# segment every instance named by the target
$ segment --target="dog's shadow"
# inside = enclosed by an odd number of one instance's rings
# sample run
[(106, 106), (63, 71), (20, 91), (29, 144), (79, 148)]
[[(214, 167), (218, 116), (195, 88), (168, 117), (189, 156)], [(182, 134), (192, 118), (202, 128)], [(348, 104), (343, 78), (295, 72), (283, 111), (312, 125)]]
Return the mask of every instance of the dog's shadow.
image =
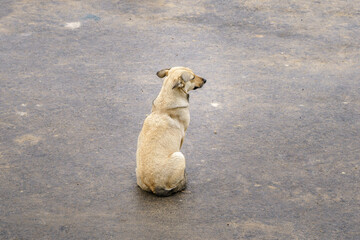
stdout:
[(137, 207), (143, 210), (146, 209), (151, 208), (162, 209), (168, 207), (180, 206), (184, 203), (185, 199), (190, 196), (189, 191), (186, 190), (186, 189), (180, 192), (175, 193), (169, 196), (164, 197), (155, 195), (156, 194), (142, 190), (139, 186), (135, 186), (133, 190), (134, 198), (136, 202)]

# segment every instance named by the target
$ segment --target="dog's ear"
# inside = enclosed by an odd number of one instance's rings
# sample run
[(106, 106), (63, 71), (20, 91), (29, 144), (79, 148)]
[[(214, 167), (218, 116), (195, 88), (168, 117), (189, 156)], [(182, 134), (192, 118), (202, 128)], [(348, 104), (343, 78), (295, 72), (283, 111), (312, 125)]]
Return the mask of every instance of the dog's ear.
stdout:
[(179, 81), (175, 83), (173, 87), (171, 88), (173, 89), (179, 87), (181, 88), (184, 87), (184, 83), (179, 79)]
[(186, 82), (191, 80), (195, 77), (192, 73), (185, 71), (181, 74), (181, 76), (182, 80)]
[(159, 78), (163, 78), (163, 77), (167, 76), (170, 69), (169, 68), (167, 69), (163, 69), (159, 71), (156, 73)]
[(174, 85), (172, 89), (176, 88), (177, 87), (181, 88), (185, 86), (184, 81), (186, 84), (186, 82), (191, 80), (195, 77), (192, 73), (185, 71), (184, 71), (178, 79), (178, 80)]

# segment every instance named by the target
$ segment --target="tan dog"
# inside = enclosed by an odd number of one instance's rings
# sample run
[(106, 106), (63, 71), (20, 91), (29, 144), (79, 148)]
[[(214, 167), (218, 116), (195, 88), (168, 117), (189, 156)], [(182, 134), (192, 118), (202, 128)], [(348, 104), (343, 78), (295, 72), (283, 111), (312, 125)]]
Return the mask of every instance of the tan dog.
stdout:
[(139, 136), (136, 157), (137, 167), (136, 169), (137, 183), (144, 191), (150, 191), (159, 196), (167, 196), (184, 189), (186, 184), (185, 167), (185, 157), (180, 151), (190, 119), (189, 107), (189, 98), (188, 91), (203, 87), (206, 80), (195, 75), (189, 68), (181, 67), (174, 67), (170, 69), (164, 69), (156, 73), (159, 78), (165, 77), (161, 90), (157, 98), (153, 101), (152, 112), (145, 120)]

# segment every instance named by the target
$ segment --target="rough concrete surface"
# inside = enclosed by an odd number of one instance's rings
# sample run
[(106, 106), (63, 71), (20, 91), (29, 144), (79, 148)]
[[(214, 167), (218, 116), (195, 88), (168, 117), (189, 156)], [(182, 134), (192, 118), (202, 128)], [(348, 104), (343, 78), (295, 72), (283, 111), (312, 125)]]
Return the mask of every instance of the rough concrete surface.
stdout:
[[(70, 1), (1, 0), (0, 8), (0, 239), (355, 239), (360, 238), (360, 2), (340, 0), (312, 1), (308, 0), (180, 1), (130, 1), (108, 0)], [(190, 99), (191, 121), (182, 150), (187, 160), (188, 188), (183, 192), (167, 198), (160, 198), (142, 191), (135, 184), (135, 157), (137, 137), (152, 102), (161, 88), (161, 80), (154, 74), (160, 69), (178, 65), (189, 67), (209, 81), (204, 87), (192, 93)]]

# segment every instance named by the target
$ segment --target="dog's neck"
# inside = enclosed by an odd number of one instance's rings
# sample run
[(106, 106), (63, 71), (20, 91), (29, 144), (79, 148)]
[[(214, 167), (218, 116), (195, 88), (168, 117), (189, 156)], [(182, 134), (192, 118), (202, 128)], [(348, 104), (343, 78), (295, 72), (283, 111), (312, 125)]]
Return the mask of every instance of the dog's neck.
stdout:
[(181, 108), (188, 108), (189, 104), (189, 94), (185, 92), (186, 91), (181, 88), (180, 88), (176, 90), (171, 89), (171, 92), (165, 89), (162, 89), (157, 97), (153, 102), (153, 104), (152, 111), (163, 110), (167, 110)]

